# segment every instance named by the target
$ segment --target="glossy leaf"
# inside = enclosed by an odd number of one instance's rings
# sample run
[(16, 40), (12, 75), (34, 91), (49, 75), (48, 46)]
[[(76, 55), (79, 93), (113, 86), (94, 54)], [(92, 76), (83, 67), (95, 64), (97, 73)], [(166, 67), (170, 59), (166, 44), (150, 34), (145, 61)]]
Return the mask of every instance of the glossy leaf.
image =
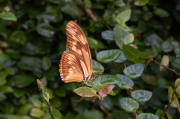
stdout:
[(62, 119), (62, 115), (58, 110), (51, 106), (51, 108), (52, 114), (54, 119)]
[(127, 32), (124, 28), (119, 25), (115, 25), (114, 30), (114, 35), (116, 44), (118, 45), (120, 49), (122, 49), (124, 41), (124, 40), (128, 40), (124, 38), (128, 38), (129, 32)]
[(125, 111), (130, 113), (133, 112), (139, 108), (139, 106), (138, 102), (131, 98), (121, 98), (120, 100), (120, 104), (121, 106)]
[(38, 69), (41, 68), (41, 60), (38, 58), (37, 57), (23, 56), (20, 61), (19, 61), (17, 65), (19, 69), (20, 68), (25, 70), (29, 70), (32, 71), (38, 68)]
[(8, 42), (9, 44), (13, 46), (21, 44), (22, 45), (24, 45), (27, 40), (27, 39), (23, 31), (18, 31), (20, 30), (13, 32), (11, 36), (9, 37)]
[(145, 65), (143, 64), (133, 64), (135, 65), (131, 65), (127, 67), (123, 70), (124, 74), (132, 79), (134, 79), (140, 77), (142, 75)]
[(174, 51), (176, 55), (177, 58), (180, 57), (180, 48), (178, 46)]
[[(149, 59), (149, 54), (144, 52), (140, 52), (139, 55), (139, 57)], [(142, 59), (138, 59), (134, 62), (139, 63), (143, 63), (147, 60)]]
[(152, 94), (152, 92), (144, 90), (136, 90), (131, 93), (132, 98), (136, 99), (138, 102), (143, 102), (147, 101), (151, 98)]
[(154, 12), (154, 14), (160, 17), (164, 18), (169, 16), (169, 13), (163, 9), (161, 8), (157, 8)]
[[(164, 55), (161, 61), (161, 65), (162, 64), (167, 67), (168, 67), (169, 63), (169, 57), (166, 55)], [(163, 70), (164, 67), (160, 66), (160, 70)]]
[(124, 44), (127, 45), (133, 42), (134, 40), (134, 35), (131, 33), (127, 35), (124, 40)]
[(159, 119), (159, 117), (153, 114), (149, 113), (142, 113), (138, 115), (137, 115), (136, 119)]
[(136, 6), (143, 6), (147, 4), (150, 0), (135, 0), (134, 3)]
[[(113, 85), (121, 82), (122, 81), (119, 77), (112, 75), (101, 75), (95, 78), (100, 82), (100, 84)], [(94, 80), (95, 85), (98, 85), (98, 83), (95, 81)]]
[(126, 57), (125, 57), (123, 52), (121, 52), (119, 56), (118, 55), (117, 59), (114, 60), (114, 62), (119, 63), (121, 63), (125, 61), (126, 59), (127, 61)]
[(43, 57), (42, 62), (42, 67), (44, 70), (48, 70), (51, 66), (51, 62), (48, 57)]
[(21, 88), (25, 87), (29, 85), (35, 81), (35, 77), (34, 77), (30, 75), (20, 74), (22, 75), (18, 75), (12, 78), (13, 79), (16, 86), (20, 88)]
[(74, 2), (64, 2), (66, 3), (61, 3), (60, 6), (59, 6), (62, 11), (63, 12), (73, 17), (78, 17), (79, 13), (78, 11), (79, 11), (78, 7), (77, 6)]
[(88, 37), (87, 38), (87, 39), (89, 47), (93, 49), (97, 49), (98, 47), (98, 43), (95, 39)]
[(96, 91), (92, 88), (86, 87), (81, 87), (74, 90), (74, 92), (80, 96), (83, 97), (93, 97), (94, 95), (95, 93), (96, 95)]
[(30, 115), (34, 117), (39, 118), (44, 115), (44, 111), (38, 108), (33, 108), (30, 113)]
[(110, 62), (116, 59), (119, 55), (121, 51), (122, 50), (103, 50), (105, 51), (101, 51), (97, 53), (96, 57), (99, 62), (106, 63)]
[(162, 48), (164, 52), (171, 52), (173, 50), (173, 46), (169, 41), (165, 41), (162, 45)]
[(0, 13), (0, 18), (7, 20), (17, 21), (17, 20), (16, 16), (12, 13), (7, 11)]
[(134, 62), (136, 62), (138, 60), (139, 54), (138, 50), (136, 50), (136, 49), (132, 47), (127, 45), (123, 45), (123, 52), (126, 58), (131, 61)]
[(149, 45), (147, 44), (151, 45), (154, 52), (160, 52), (162, 49), (163, 40), (156, 34), (152, 34), (148, 36), (147, 36), (145, 41), (146, 43), (144, 44)]
[(113, 31), (109, 30), (108, 30), (101, 32), (101, 35), (104, 40), (114, 40), (114, 35)]
[(91, 72), (97, 72), (98, 74), (102, 74), (104, 72), (104, 68), (101, 64), (94, 60), (92, 60), (93, 67), (93, 71)]
[(119, 22), (117, 23), (126, 22), (129, 20), (131, 14), (131, 10), (129, 5), (125, 5), (127, 6), (123, 6), (117, 9), (114, 13), (112, 17), (114, 22)]
[(169, 118), (167, 119), (173, 119), (171, 115), (167, 113), (166, 112), (166, 116)]
[(53, 37), (54, 33), (54, 30), (52, 26), (48, 24), (39, 24), (37, 27), (37, 32), (41, 35), (45, 37), (49, 38)]
[(134, 86), (134, 82), (128, 77), (120, 74), (115, 75), (121, 79), (123, 81), (117, 84), (120, 88), (124, 89), (128, 89), (126, 90), (130, 89)]

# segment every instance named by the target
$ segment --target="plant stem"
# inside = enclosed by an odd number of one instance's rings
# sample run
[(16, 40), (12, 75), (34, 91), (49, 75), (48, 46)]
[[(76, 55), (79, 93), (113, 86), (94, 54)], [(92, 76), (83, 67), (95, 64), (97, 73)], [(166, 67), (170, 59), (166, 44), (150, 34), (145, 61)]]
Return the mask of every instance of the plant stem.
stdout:
[(180, 74), (175, 71), (175, 69), (168, 68), (168, 67), (164, 65), (159, 63), (155, 60), (150, 58), (150, 59), (139, 57), (137, 58), (142, 59), (143, 59), (149, 62), (150, 61), (151, 61), (169, 70), (175, 73), (176, 73), (176, 76), (177, 74), (180, 78)]
[(162, 117), (166, 112), (173, 101), (174, 99), (174, 98), (176, 87), (173, 91), (172, 97), (168, 104), (164, 110), (161, 114), (159, 119), (163, 118)]
[(51, 115), (52, 119), (54, 119), (51, 108), (51, 105), (45, 100), (48, 106), (50, 115)]

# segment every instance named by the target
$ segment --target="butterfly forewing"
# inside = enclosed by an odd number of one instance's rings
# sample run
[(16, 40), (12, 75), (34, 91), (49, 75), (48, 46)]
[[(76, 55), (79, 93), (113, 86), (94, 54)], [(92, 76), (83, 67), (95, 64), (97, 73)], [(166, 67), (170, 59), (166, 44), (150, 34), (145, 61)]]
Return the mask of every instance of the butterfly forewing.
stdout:
[(88, 43), (84, 34), (80, 27), (75, 23), (75, 22), (71, 21), (66, 25), (67, 42), (66, 46), (66, 50), (63, 54), (60, 63), (60, 73), (61, 77), (66, 83), (71, 82), (79, 82), (83, 80), (83, 79), (88, 80), (91, 78), (92, 70), (92, 62), (90, 50), (88, 44)]

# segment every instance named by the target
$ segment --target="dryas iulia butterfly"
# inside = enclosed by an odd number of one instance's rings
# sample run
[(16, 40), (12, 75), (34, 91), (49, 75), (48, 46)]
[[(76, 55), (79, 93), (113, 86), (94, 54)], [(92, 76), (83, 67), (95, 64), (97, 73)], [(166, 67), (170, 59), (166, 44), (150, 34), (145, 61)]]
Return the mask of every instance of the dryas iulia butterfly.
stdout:
[(66, 52), (65, 50), (61, 58), (61, 60), (59, 65), (60, 69), (59, 69), (62, 80), (67, 83), (72, 82), (80, 82), (84, 80), (85, 82), (91, 80), (93, 76), (92, 75), (92, 61), (91, 54), (86, 37), (82, 30), (74, 21), (70, 21), (66, 26), (67, 43), (66, 44)]

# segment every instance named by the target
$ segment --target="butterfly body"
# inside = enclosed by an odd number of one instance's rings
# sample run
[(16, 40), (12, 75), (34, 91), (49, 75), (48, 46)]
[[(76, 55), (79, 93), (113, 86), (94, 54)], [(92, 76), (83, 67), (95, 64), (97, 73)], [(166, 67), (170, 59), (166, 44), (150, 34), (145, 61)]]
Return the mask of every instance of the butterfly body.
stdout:
[(60, 67), (59, 72), (60, 70), (60, 75), (63, 81), (67, 83), (72, 82), (80, 82), (84, 80), (85, 81), (90, 81), (92, 78), (92, 63), (91, 54), (86, 37), (81, 29), (75, 22), (71, 21), (66, 25), (66, 28), (67, 41), (66, 46), (66, 51), (64, 51), (63, 55), (62, 55), (59, 67)]

